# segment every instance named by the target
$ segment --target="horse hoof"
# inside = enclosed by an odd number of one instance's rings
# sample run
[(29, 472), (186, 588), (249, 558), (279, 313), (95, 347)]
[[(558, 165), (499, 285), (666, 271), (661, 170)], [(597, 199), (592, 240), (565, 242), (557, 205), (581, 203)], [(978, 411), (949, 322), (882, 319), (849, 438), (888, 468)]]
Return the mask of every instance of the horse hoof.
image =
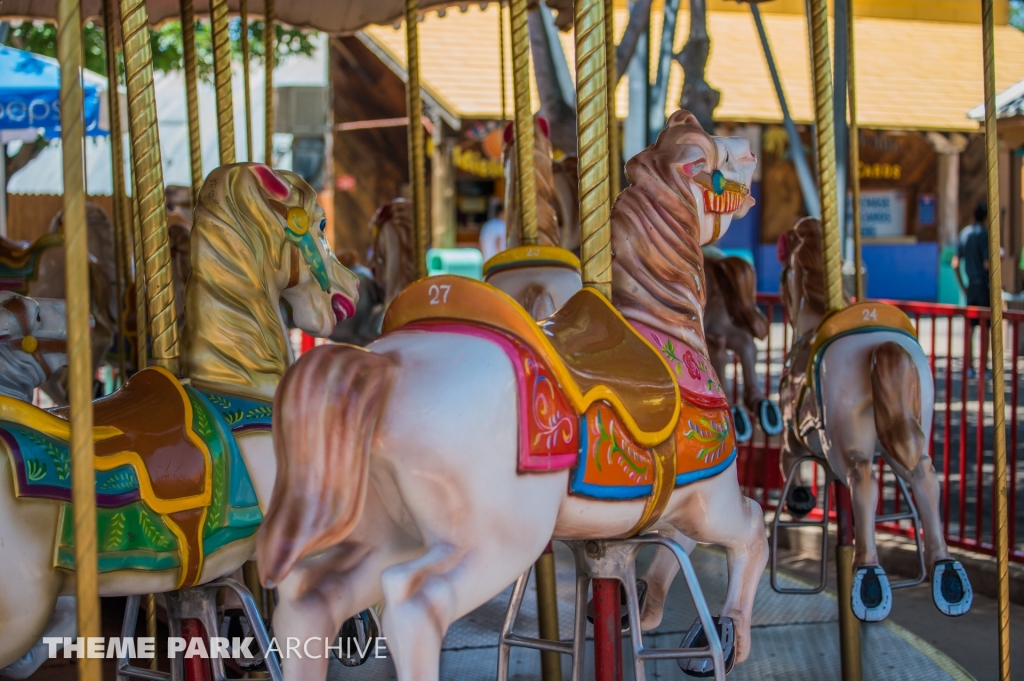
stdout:
[(736, 442), (741, 444), (750, 441), (753, 433), (753, 427), (749, 417), (744, 409), (739, 406), (733, 406), (731, 410), (734, 426), (734, 434)]
[[(731, 673), (735, 660), (735, 637), (732, 619), (728, 617), (714, 617), (713, 621), (719, 634), (725, 663), (725, 674)], [(714, 663), (710, 657), (676, 659), (681, 671), (690, 676), (697, 677), (714, 677)], [(709, 644), (703, 626), (698, 618), (691, 627), (680, 644), (680, 648), (706, 648)]]
[(880, 566), (862, 566), (855, 571), (851, 596), (853, 612), (858, 619), (865, 622), (876, 622), (884, 620), (890, 612), (892, 603), (892, 595), (890, 586), (886, 575)]
[(759, 420), (763, 431), (770, 436), (775, 436), (781, 434), (783, 429), (783, 420), (780, 408), (777, 403), (771, 400), (766, 399), (759, 402), (758, 409)]
[(799, 519), (803, 518), (816, 508), (816, 496), (813, 492), (810, 487), (802, 486), (797, 486), (792, 488), (787, 496), (786, 503), (786, 509), (794, 518)]
[(973, 598), (973, 591), (966, 572), (960, 562), (952, 559), (944, 559), (936, 562), (933, 567), (932, 584), (932, 591), (933, 601), (941, 613), (952, 617), (961, 616), (970, 610)]
[[(629, 628), (628, 604), (627, 595), (624, 586), (620, 585), (620, 605), (622, 613), (621, 618), (621, 623), (622, 633), (628, 633)], [(636, 587), (638, 598), (638, 610), (642, 615), (644, 606), (646, 602), (647, 592), (648, 586), (646, 580), (638, 578), (636, 581)], [(587, 619), (592, 625), (594, 621), (594, 605), (593, 600), (588, 602), (587, 611)]]
[(370, 608), (345, 621), (338, 634), (338, 649), (330, 648), (331, 654), (339, 660), (344, 667), (355, 667), (364, 664), (375, 652), (377, 638), (381, 638), (381, 626), (375, 610)]

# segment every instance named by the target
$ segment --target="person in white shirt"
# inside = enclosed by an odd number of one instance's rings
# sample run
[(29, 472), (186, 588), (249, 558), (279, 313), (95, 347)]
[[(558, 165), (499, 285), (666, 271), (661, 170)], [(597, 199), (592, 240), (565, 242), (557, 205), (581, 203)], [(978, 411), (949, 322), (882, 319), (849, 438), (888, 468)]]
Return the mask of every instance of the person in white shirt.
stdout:
[(502, 208), (494, 218), (486, 221), (481, 227), (479, 235), (479, 246), (485, 262), (506, 248), (506, 226), (504, 218), (504, 212)]

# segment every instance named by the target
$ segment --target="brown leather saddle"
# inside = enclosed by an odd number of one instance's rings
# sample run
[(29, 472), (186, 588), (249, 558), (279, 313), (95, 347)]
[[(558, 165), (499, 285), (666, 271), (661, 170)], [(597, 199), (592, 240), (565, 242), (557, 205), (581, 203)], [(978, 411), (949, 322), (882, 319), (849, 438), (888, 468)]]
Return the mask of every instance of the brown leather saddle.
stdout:
[(673, 435), (681, 410), (678, 384), (661, 354), (631, 326), (603, 296), (588, 288), (581, 289), (555, 314), (538, 324), (510, 297), (493, 286), (463, 277), (442, 275), (416, 281), (395, 298), (385, 316), (382, 330), (386, 333), (417, 322), (444, 319), (488, 325), (514, 335), (528, 345), (544, 359), (578, 414), (584, 414), (593, 403), (604, 401), (609, 403), (622, 420), (633, 440), (639, 445), (653, 447), (666, 441)]

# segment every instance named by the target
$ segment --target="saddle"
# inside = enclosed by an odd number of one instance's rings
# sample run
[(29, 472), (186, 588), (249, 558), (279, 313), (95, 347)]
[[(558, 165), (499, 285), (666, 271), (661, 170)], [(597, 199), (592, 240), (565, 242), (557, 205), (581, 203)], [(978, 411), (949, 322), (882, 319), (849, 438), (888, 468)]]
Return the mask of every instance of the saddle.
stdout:
[(633, 441), (644, 447), (653, 447), (666, 441), (674, 432), (681, 411), (679, 387), (671, 370), (659, 351), (638, 333), (603, 296), (587, 288), (582, 289), (551, 317), (538, 324), (510, 297), (493, 286), (463, 277), (444, 275), (420, 280), (407, 287), (394, 299), (385, 316), (383, 326), (384, 333), (413, 324), (443, 319), (486, 325), (511, 335), (529, 347), (549, 368), (577, 414), (584, 414), (595, 402), (604, 401), (611, 405), (623, 423)]
[(485, 280), (491, 275), (506, 269), (533, 266), (560, 266), (580, 272), (581, 267), (579, 258), (571, 252), (563, 248), (555, 246), (546, 246), (533, 245), (513, 247), (500, 252), (484, 263), (482, 274)]
[(27, 293), (27, 282), (34, 280), (37, 275), (37, 266), (42, 253), (52, 247), (58, 247), (63, 245), (63, 236), (59, 234), (44, 234), (31, 243), (13, 240), (0, 236), (0, 290), (12, 290), (18, 293)]

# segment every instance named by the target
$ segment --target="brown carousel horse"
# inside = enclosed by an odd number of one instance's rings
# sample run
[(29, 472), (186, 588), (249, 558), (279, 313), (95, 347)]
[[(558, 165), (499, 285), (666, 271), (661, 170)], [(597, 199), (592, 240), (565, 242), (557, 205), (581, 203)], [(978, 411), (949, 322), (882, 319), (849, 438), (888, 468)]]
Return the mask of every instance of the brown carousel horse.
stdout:
[[(756, 373), (757, 350), (754, 340), (767, 338), (769, 323), (756, 303), (756, 277), (753, 267), (743, 258), (733, 256), (714, 257), (709, 254), (710, 249), (705, 249), (705, 268), (707, 291), (707, 303), (705, 307), (704, 326), (708, 344), (710, 359), (719, 377), (724, 381), (730, 350), (739, 360), (743, 375), (743, 403), (750, 412), (757, 414), (763, 430), (767, 435), (778, 435), (782, 429), (782, 417), (778, 405), (766, 397)], [(732, 409), (737, 441), (746, 442), (752, 437), (753, 429), (749, 416), (742, 406), (734, 404)]]
[[(874, 534), (879, 491), (875, 462), (876, 449), (899, 477), (910, 485), (920, 514), (926, 562), (931, 569), (933, 602), (944, 615), (959, 616), (971, 608), (972, 589), (961, 563), (951, 558), (944, 539), (939, 508), (940, 488), (928, 447), (933, 418), (934, 384), (928, 360), (917, 339), (913, 324), (900, 309), (877, 301), (861, 301), (834, 312), (826, 311), (821, 230), (818, 220), (806, 217), (779, 239), (778, 254), (783, 267), (780, 293), (796, 339), (786, 361), (780, 385), (780, 398), (785, 426), (782, 463), (785, 475), (799, 458), (811, 455), (827, 466), (852, 494), (855, 536), (854, 580), (851, 597), (855, 615), (864, 622), (885, 619), (891, 607), (891, 587), (878, 559)], [(800, 518), (816, 506), (813, 491), (799, 483), (785, 501), (790, 512)]]

